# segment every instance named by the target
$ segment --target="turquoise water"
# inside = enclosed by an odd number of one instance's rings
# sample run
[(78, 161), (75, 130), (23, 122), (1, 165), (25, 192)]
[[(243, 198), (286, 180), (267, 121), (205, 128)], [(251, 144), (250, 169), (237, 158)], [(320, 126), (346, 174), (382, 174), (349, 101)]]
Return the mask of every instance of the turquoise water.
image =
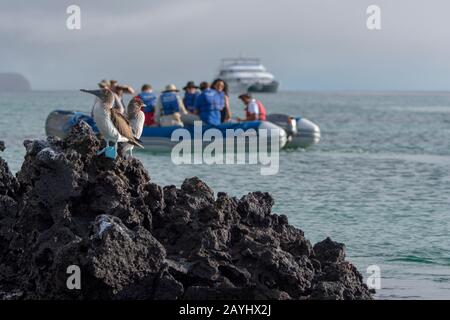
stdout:
[[(232, 195), (239, 196), (254, 190), (268, 191), (273, 194), (276, 204), (274, 211), (288, 216), (291, 223), (301, 228), (312, 242), (318, 242), (328, 236), (347, 245), (348, 257), (364, 275), (368, 266), (377, 264), (381, 269), (381, 289), (377, 294), (377, 298), (390, 299), (437, 299), (450, 298), (450, 93), (292, 93), (260, 96), (270, 111), (300, 115), (313, 121), (322, 128), (322, 140), (320, 144), (307, 150), (285, 151), (281, 153), (279, 174), (272, 176), (260, 176), (260, 166), (241, 165), (225, 166), (176, 166), (171, 163), (170, 155), (137, 154), (149, 170), (153, 180), (160, 185), (174, 184), (179, 186), (186, 177), (199, 176), (217, 191), (225, 191)], [(90, 110), (93, 98), (77, 92), (33, 92), (25, 95), (0, 94), (0, 139), (6, 141), (7, 149), (3, 155), (13, 171), (18, 171), (24, 155), (23, 140), (44, 136), (44, 120), (50, 111), (57, 108), (67, 109)], [(235, 115), (243, 115), (241, 104), (233, 96), (232, 105)]]

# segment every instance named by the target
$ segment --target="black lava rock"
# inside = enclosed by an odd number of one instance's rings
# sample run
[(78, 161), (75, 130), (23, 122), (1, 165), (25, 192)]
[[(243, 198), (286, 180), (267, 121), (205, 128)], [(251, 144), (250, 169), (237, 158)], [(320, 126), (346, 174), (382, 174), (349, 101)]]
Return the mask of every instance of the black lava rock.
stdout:
[[(220, 193), (215, 196), (214, 191), (198, 178), (186, 179), (179, 190), (174, 186), (162, 188), (152, 183), (149, 175), (139, 160), (119, 158), (115, 160), (95, 155), (102, 144), (88, 127), (82, 124), (75, 126), (65, 141), (50, 137), (44, 141), (37, 140), (24, 142), (27, 151), (23, 165), (15, 178), (10, 172), (5, 162), (0, 158), (0, 299), (372, 299), (371, 295), (360, 274), (353, 265), (345, 261), (344, 246), (327, 239), (313, 247), (301, 231), (288, 224), (286, 216), (272, 214), (273, 199), (269, 194), (260, 192), (250, 193), (239, 199)], [(81, 289), (68, 286), (69, 271), (74, 265), (80, 270)]]

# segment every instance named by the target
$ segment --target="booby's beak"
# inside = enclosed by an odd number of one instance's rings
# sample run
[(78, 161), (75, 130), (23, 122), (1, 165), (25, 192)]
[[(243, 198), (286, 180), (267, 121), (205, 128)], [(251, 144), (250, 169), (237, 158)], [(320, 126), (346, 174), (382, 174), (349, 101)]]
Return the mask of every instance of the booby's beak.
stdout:
[(104, 99), (106, 95), (106, 90), (104, 89), (89, 90), (85, 89), (80, 89), (81, 92), (88, 93), (94, 95), (100, 99)]

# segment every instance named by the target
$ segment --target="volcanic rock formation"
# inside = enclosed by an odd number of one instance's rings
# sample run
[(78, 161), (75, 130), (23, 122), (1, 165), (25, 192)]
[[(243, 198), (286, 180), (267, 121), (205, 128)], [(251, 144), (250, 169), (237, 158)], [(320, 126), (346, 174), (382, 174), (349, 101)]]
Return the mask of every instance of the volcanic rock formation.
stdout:
[[(139, 160), (119, 157), (116, 161), (95, 155), (102, 145), (88, 126), (80, 122), (65, 140), (50, 137), (46, 140), (25, 141), (26, 155), (21, 169), (14, 178), (6, 164), (0, 157), (0, 299), (371, 299), (371, 295), (360, 274), (353, 265), (345, 260), (344, 246), (329, 239), (312, 246), (301, 231), (288, 224), (287, 216), (270, 213), (274, 202), (269, 193), (253, 192), (238, 199), (223, 193), (215, 194), (206, 184), (197, 178), (187, 179), (180, 188), (173, 186), (161, 187), (151, 182), (150, 176)], [(81, 289), (68, 289), (69, 266), (78, 266), (81, 274)]]

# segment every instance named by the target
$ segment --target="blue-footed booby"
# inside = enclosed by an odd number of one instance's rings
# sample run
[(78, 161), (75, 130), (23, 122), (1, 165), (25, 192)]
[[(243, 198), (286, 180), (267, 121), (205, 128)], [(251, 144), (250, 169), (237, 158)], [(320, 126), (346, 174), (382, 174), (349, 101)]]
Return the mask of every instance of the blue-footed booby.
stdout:
[[(141, 110), (145, 105), (143, 101), (139, 97), (135, 97), (129, 102), (127, 110), (127, 114), (129, 122), (134, 134), (134, 137), (138, 139), (142, 136), (143, 128), (144, 128), (145, 116), (144, 112)], [(134, 145), (127, 143), (123, 150), (124, 153), (129, 152), (130, 156), (132, 156), (132, 152)]]
[[(93, 111), (93, 117), (99, 131), (106, 142), (106, 147), (97, 154), (105, 153), (106, 157), (114, 159), (117, 157), (117, 145), (119, 142), (123, 142), (144, 148), (139, 139), (135, 137), (129, 122), (123, 115), (114, 108), (115, 96), (113, 92), (110, 89), (106, 88), (105, 89), (95, 90), (86, 90), (82, 89), (81, 91), (95, 95), (100, 99), (101, 103), (95, 104)], [(110, 142), (114, 142), (114, 146), (110, 146)]]

